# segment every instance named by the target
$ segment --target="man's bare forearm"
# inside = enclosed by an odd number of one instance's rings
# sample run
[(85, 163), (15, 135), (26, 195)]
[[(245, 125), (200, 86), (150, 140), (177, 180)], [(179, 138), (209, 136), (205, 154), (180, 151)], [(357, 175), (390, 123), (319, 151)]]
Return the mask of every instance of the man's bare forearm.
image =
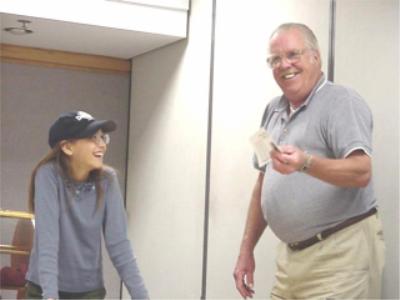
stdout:
[(240, 254), (248, 253), (253, 251), (259, 239), (266, 227), (267, 223), (264, 218), (261, 207), (261, 193), (264, 173), (260, 172), (253, 190), (251, 200), (248, 211), (246, 224), (243, 238), (240, 250)]

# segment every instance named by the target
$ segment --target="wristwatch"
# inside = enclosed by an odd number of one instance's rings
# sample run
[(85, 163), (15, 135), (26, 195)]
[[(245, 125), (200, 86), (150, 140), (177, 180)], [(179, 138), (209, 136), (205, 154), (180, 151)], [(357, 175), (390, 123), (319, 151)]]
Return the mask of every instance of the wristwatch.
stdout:
[(302, 166), (299, 170), (301, 172), (307, 172), (311, 165), (312, 159), (312, 155), (306, 152), (305, 151), (306, 158), (303, 165)]

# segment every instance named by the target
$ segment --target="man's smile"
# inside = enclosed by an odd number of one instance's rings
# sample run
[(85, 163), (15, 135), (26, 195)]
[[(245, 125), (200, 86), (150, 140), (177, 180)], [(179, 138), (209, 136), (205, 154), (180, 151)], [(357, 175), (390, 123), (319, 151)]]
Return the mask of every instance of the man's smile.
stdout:
[(301, 72), (298, 71), (287, 71), (283, 73), (280, 77), (284, 80), (288, 80), (293, 78)]

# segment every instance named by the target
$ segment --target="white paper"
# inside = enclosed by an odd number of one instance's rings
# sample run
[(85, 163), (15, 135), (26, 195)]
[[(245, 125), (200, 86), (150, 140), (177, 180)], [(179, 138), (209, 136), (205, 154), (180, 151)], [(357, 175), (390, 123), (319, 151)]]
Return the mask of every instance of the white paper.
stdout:
[[(258, 164), (261, 168), (263, 166), (269, 161), (270, 157), (270, 153), (274, 148), (278, 151), (280, 151), (279, 146), (276, 145), (276, 144), (268, 133), (264, 128), (260, 128), (254, 135), (250, 137), (250, 141), (253, 147), (255, 154), (257, 158)], [(273, 146), (275, 144), (276, 148)]]

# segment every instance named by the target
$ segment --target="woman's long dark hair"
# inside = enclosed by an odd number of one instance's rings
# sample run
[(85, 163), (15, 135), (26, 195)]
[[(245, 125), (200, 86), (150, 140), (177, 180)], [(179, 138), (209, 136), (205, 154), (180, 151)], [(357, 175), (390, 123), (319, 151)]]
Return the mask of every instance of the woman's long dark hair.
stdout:
[[(62, 150), (60, 144), (59, 144), (52, 148), (49, 153), (40, 160), (33, 170), (30, 178), (28, 194), (28, 206), (29, 212), (34, 213), (35, 211), (34, 199), (35, 193), (35, 179), (37, 171), (40, 167), (50, 162), (54, 162), (61, 173), (61, 176), (68, 176), (67, 168), (67, 164), (65, 155)], [(102, 204), (104, 196), (104, 191), (100, 181), (104, 178), (106, 174), (104, 167), (101, 169), (92, 170), (89, 177), (95, 182), (96, 192), (96, 209), (98, 209)]]

